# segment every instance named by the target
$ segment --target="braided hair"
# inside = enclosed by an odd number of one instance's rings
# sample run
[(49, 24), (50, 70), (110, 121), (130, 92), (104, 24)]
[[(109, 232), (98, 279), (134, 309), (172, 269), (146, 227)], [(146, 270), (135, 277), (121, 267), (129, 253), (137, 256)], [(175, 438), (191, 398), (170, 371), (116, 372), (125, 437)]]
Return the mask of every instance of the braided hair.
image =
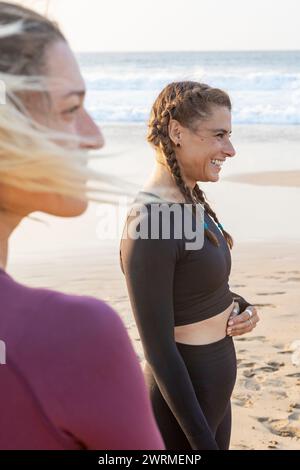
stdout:
[[(175, 119), (181, 124), (193, 130), (196, 122), (209, 116), (213, 105), (218, 106), (224, 106), (231, 110), (231, 104), (229, 96), (223, 91), (198, 82), (188, 81), (170, 83), (164, 88), (154, 103), (148, 125), (148, 132), (147, 139), (149, 143), (162, 152), (166, 160), (166, 162), (175, 182), (186, 202), (192, 204), (194, 208), (197, 203), (202, 204), (205, 210), (213, 219), (219, 227), (230, 249), (233, 247), (233, 240), (230, 234), (226, 232), (219, 222), (216, 214), (207, 201), (205, 194), (197, 184), (191, 191), (183, 179), (177, 159), (176, 155), (175, 146), (169, 135), (169, 124), (171, 119)], [(206, 237), (216, 246), (220, 246), (216, 235), (206, 226), (204, 230)]]

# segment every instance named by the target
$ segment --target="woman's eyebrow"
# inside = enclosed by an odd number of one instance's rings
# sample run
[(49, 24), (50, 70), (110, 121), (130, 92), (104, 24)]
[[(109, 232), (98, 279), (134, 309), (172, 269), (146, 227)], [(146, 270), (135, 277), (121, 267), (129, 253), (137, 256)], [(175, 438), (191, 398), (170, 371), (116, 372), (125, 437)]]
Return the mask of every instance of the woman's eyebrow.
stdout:
[(218, 133), (231, 134), (232, 132), (232, 130), (221, 129), (221, 128), (219, 129), (211, 129), (211, 132), (214, 133)]
[(84, 90), (77, 90), (69, 91), (67, 94), (63, 95), (63, 99), (69, 98), (70, 97), (74, 95), (79, 96), (77, 97), (83, 98), (85, 96), (86, 92), (86, 90), (82, 89)]

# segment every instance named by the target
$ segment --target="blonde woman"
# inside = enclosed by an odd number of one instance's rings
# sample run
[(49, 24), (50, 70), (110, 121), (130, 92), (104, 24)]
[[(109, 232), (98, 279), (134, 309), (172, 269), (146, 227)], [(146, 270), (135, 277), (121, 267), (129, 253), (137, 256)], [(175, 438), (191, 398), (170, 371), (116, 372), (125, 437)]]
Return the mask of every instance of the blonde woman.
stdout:
[(164, 449), (161, 437), (155, 424), (140, 368), (125, 329), (117, 314), (106, 304), (93, 298), (65, 295), (45, 289), (28, 288), (12, 279), (5, 271), (9, 237), (23, 218), (36, 211), (67, 217), (81, 214), (86, 208), (86, 182), (90, 175), (81, 151), (91, 148), (95, 149), (104, 145), (101, 133), (84, 108), (85, 86), (74, 57), (63, 35), (55, 24), (30, 10), (0, 1), (0, 78), (7, 88), (7, 103), (0, 106), (0, 332), (1, 344), (6, 346), (6, 364), (0, 366), (0, 420), (1, 424), (0, 449)]

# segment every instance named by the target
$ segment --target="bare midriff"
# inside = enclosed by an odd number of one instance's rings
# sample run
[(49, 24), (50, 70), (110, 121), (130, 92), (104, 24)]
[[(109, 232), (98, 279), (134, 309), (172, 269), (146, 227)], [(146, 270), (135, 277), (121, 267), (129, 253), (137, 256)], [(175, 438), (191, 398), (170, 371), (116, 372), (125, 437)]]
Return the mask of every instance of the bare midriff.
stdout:
[(212, 343), (218, 341), (222, 339), (226, 336), (226, 332), (228, 320), (231, 313), (234, 307), (234, 301), (232, 304), (222, 312), (208, 319), (204, 320), (194, 323), (175, 327), (174, 332), (176, 342), (181, 343), (193, 345), (200, 345)]

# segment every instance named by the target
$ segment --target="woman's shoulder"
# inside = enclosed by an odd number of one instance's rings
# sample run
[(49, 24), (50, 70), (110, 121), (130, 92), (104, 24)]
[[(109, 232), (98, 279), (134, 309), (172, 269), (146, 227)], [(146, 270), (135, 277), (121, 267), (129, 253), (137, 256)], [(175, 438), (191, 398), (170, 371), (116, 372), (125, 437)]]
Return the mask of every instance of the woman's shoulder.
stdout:
[(5, 274), (0, 277), (0, 288), (2, 305), (5, 307), (7, 323), (17, 323), (21, 327), (29, 329), (32, 333), (38, 330), (46, 334), (49, 329), (56, 330), (58, 339), (58, 331), (64, 331), (70, 337), (72, 331), (75, 336), (80, 333), (91, 331), (112, 332), (123, 326), (121, 320), (116, 312), (104, 301), (87, 295), (69, 294), (45, 288), (35, 288), (21, 283), (13, 279), (10, 275)]
[(111, 348), (112, 344), (125, 341), (127, 340), (127, 332), (122, 320), (116, 311), (104, 301), (94, 297), (83, 295), (66, 294), (54, 291), (48, 291), (45, 301), (47, 305), (46, 322), (49, 322), (49, 326), (53, 331), (57, 325), (61, 330), (61, 333), (55, 335), (58, 342), (63, 343), (69, 347), (76, 345), (84, 349), (99, 351)]
[(88, 315), (98, 321), (100, 319), (104, 321), (111, 318), (119, 318), (115, 311), (104, 301), (95, 297), (85, 295), (73, 294), (69, 294), (52, 290), (42, 289), (39, 294), (45, 295), (45, 302), (47, 303), (47, 307), (51, 310), (55, 309), (61, 315), (71, 316), (74, 317), (75, 315), (82, 316), (86, 319)]
[(139, 258), (142, 251), (148, 257), (156, 254), (169, 256), (170, 251), (174, 256), (174, 261), (184, 255), (184, 249), (186, 237), (185, 224), (186, 226), (185, 204), (173, 202), (165, 201), (150, 193), (140, 192), (129, 210), (122, 235), (120, 248), (121, 256), (125, 256), (129, 249), (131, 254), (133, 249)]
[(150, 193), (140, 192), (129, 209), (122, 238), (130, 238), (134, 240), (140, 239), (163, 240), (178, 240), (182, 239), (182, 232), (184, 217), (184, 203), (179, 203), (166, 201)]

